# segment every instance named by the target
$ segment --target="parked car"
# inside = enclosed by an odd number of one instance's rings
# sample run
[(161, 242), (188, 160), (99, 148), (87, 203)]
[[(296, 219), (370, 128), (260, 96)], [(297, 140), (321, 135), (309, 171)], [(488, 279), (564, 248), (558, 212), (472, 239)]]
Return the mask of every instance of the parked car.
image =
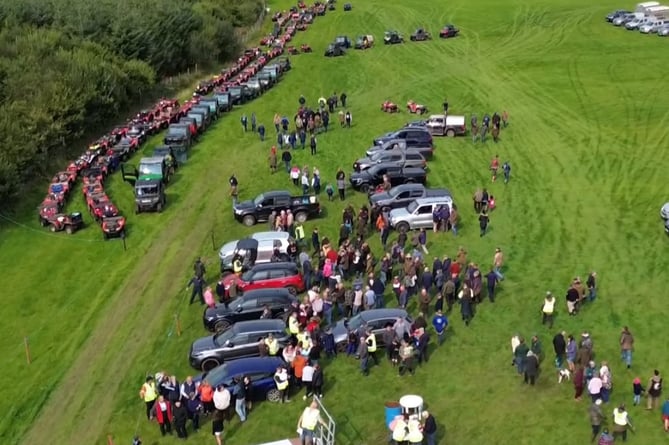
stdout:
[(447, 24), (440, 30), (439, 34), (439, 38), (449, 38), (456, 37), (460, 30), (453, 25), (451, 24)]
[(352, 44), (350, 40), (347, 36), (337, 36), (334, 41), (333, 44), (342, 48), (346, 49), (351, 48)]
[(217, 92), (212, 96), (219, 102), (219, 106), (222, 112), (226, 112), (232, 110), (232, 100), (229, 92)]
[(356, 49), (366, 49), (371, 48), (374, 44), (374, 37), (371, 35), (361, 35), (356, 38), (356, 41), (354, 47)]
[(286, 190), (276, 190), (263, 193), (257, 196), (253, 200), (243, 201), (238, 203), (233, 206), (233, 212), (236, 219), (247, 226), (252, 226), (259, 222), (267, 222), (272, 211), (276, 211), (277, 215), (281, 210), (286, 210), (290, 209), (294, 216), (296, 222), (304, 223), (310, 217), (318, 216), (321, 212), (320, 205), (316, 196), (300, 195), (292, 196), (290, 192)]
[(408, 148), (423, 146), (427, 145), (432, 146), (433, 144), (433, 138), (427, 128), (421, 127), (406, 127), (394, 132), (388, 133), (377, 138), (373, 141), (374, 145), (381, 145), (387, 141), (395, 139), (400, 139), (405, 140)]
[(409, 148), (407, 145), (407, 141), (403, 139), (389, 139), (378, 145), (375, 145), (366, 150), (366, 156), (372, 156), (376, 153), (386, 151), (400, 150), (401, 151), (414, 150), (421, 154), (425, 158), (427, 159), (432, 157), (434, 153), (434, 148), (431, 142), (425, 141), (420, 145), (418, 141)]
[(342, 350), (346, 347), (349, 331), (354, 331), (365, 325), (375, 334), (377, 341), (377, 345), (383, 346), (383, 332), (387, 323), (394, 324), (398, 318), (403, 318), (410, 327), (413, 321), (406, 311), (402, 309), (390, 308), (372, 309), (361, 312), (349, 319), (344, 319), (337, 322), (333, 329), (334, 339), (338, 349)]
[(222, 332), (228, 329), (236, 323), (242, 321), (256, 320), (260, 319), (266, 305), (272, 313), (272, 318), (280, 318), (285, 321), (290, 313), (290, 309), (293, 303), (299, 301), (286, 288), (275, 288), (273, 289), (259, 289), (249, 291), (229, 302), (226, 308), (226, 304), (218, 304), (213, 308), (207, 307), (203, 314), (203, 322), (206, 329), (212, 332)]
[(631, 21), (639, 17), (637, 13), (631, 13), (633, 14), (622, 15), (615, 18), (611, 23), (615, 26), (622, 26)]
[[(275, 248), (278, 248), (281, 253), (285, 253), (289, 244), (290, 237), (288, 232), (280, 231), (270, 231), (266, 232), (256, 232), (249, 237), (256, 242), (255, 247), (244, 241), (248, 239), (230, 241), (222, 246), (219, 251), (219, 257), (221, 261), (221, 272), (232, 271), (232, 263), (235, 255), (240, 255), (243, 259), (250, 255), (255, 258), (251, 265), (258, 264), (262, 264), (270, 262), (272, 256)], [(255, 252), (249, 253), (247, 250), (255, 248)]]
[(669, 201), (662, 206), (662, 207), (660, 211), (660, 215), (662, 219), (667, 220), (669, 220)]
[(642, 25), (649, 22), (651, 18), (643, 16), (645, 17), (637, 17), (625, 23), (624, 25), (627, 30), (637, 30)]
[(451, 115), (431, 115), (424, 125), (430, 133), (435, 136), (444, 136), (453, 137), (466, 135), (466, 121), (465, 116)]
[(396, 31), (386, 31), (384, 34), (384, 44), (399, 44), (404, 42), (404, 40), (400, 33)]
[(258, 319), (260, 320), (242, 321), (235, 324), (228, 330), (195, 340), (191, 345), (189, 357), (190, 364), (193, 368), (208, 371), (218, 366), (223, 362), (248, 357), (255, 357), (259, 355), (258, 343), (271, 334), (279, 343), (281, 348), (288, 343), (290, 336), (286, 331), (286, 323), (280, 319)]
[(193, 379), (197, 383), (206, 380), (213, 388), (222, 385), (231, 388), (235, 385), (235, 380), (247, 376), (250, 378), (251, 382), (250, 388), (246, 395), (247, 399), (255, 401), (262, 400), (266, 400), (277, 403), (281, 400), (281, 395), (277, 388), (273, 377), (278, 367), (287, 365), (280, 357), (253, 357), (227, 362)]
[(616, 10), (611, 13), (607, 14), (605, 18), (607, 22), (611, 22), (616, 18), (622, 15), (632, 14), (632, 11), (624, 10)]
[(422, 28), (418, 28), (414, 33), (410, 35), (410, 40), (413, 41), (425, 41), (431, 39), (431, 37), (430, 33), (426, 31)]
[(226, 294), (229, 294), (229, 288), (233, 281), (236, 280), (238, 289), (243, 293), (251, 290), (260, 289), (286, 288), (294, 295), (305, 290), (304, 282), (301, 274), (298, 269), (296, 264), (292, 262), (274, 262), (270, 263), (256, 265), (245, 272), (238, 279), (233, 273), (223, 278), (223, 282)]
[(371, 206), (376, 205), (384, 209), (406, 208), (412, 202), (420, 198), (447, 197), (451, 196), (450, 191), (444, 188), (426, 188), (424, 185), (416, 183), (409, 183), (396, 186), (392, 188), (387, 192), (374, 193), (369, 196), (369, 202)]
[(424, 228), (431, 228), (433, 224), (432, 214), (435, 209), (442, 206), (447, 206), (452, 210), (453, 201), (450, 196), (445, 196), (441, 197), (420, 198), (412, 202), (405, 208), (399, 208), (391, 210), (389, 217), (390, 226), (399, 231), (406, 231)]
[(665, 25), (657, 29), (657, 35), (661, 37), (669, 36), (669, 25)]
[(353, 172), (350, 176), (350, 182), (353, 188), (366, 193), (383, 183), (383, 179), (384, 175), (388, 177), (392, 186), (408, 183), (419, 183), (424, 184), (427, 179), (427, 174), (423, 168), (406, 168), (390, 163), (384, 163), (382, 164), (377, 164), (361, 172)]
[(639, 27), (640, 33), (650, 34), (655, 33), (661, 28), (667, 24), (669, 24), (669, 21), (662, 19), (656, 19), (658, 20), (651, 21), (644, 24)]
[(334, 44), (330, 44), (326, 49), (325, 53), (324, 54), (325, 57), (335, 57), (342, 56), (345, 54), (345, 50), (340, 46)]
[(365, 170), (376, 164), (385, 163), (393, 163), (402, 167), (427, 168), (427, 162), (421, 153), (414, 149), (408, 149), (404, 150), (400, 149), (393, 149), (395, 150), (378, 151), (369, 156), (356, 160), (353, 165), (353, 170), (359, 172)]

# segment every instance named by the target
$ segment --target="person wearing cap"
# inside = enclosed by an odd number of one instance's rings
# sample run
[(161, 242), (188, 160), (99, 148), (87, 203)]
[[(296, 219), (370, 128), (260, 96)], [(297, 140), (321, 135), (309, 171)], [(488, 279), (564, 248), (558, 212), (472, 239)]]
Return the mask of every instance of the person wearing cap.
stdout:
[(590, 418), (592, 430), (592, 434), (591, 441), (592, 443), (596, 439), (600, 432), (602, 424), (605, 418), (604, 414), (601, 407), (602, 403), (602, 399), (598, 399), (590, 405), (588, 413)]
[(426, 410), (422, 412), (422, 417), (423, 423), (422, 430), (424, 437), (426, 441), (426, 445), (437, 445), (437, 426), (436, 421), (434, 417), (431, 413)]
[(550, 329), (552, 329), (554, 320), (555, 299), (550, 291), (547, 291), (542, 308), (542, 325), (548, 324)]

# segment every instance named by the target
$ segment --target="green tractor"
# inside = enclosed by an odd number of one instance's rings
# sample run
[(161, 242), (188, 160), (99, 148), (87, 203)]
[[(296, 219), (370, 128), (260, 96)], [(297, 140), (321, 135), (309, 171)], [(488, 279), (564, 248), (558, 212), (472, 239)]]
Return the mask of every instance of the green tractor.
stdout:
[(122, 176), (124, 181), (127, 182), (134, 187), (135, 201), (135, 213), (137, 214), (148, 211), (162, 212), (166, 204), (165, 187), (173, 171), (168, 168), (166, 157), (150, 157), (140, 159), (139, 168), (125, 164), (121, 165)]

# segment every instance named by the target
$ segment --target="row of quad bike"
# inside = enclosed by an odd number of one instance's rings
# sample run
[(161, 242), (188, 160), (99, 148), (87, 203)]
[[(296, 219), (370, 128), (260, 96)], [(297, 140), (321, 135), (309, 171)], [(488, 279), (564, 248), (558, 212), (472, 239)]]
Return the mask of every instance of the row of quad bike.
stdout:
[[(412, 100), (407, 102), (406, 108), (408, 112), (412, 114), (416, 114), (423, 115), (428, 113), (428, 109), (425, 105), (419, 104)], [(381, 105), (381, 111), (389, 113), (396, 113), (400, 111), (398, 104), (391, 101), (384, 101)]]
[[(56, 173), (49, 184), (47, 193), (38, 209), (39, 223), (53, 232), (64, 231), (70, 235), (85, 226), (82, 212), (64, 213), (66, 202), (76, 188), (79, 178), (82, 184), (81, 190), (88, 212), (101, 228), (104, 239), (126, 237), (126, 218), (105, 191), (104, 184), (106, 177), (113, 173), (145, 143), (148, 137), (168, 128), (170, 124), (179, 122), (205, 95), (214, 92), (226, 92), (230, 87), (242, 84), (260, 71), (271, 60), (283, 54), (287, 42), (291, 41), (297, 31), (307, 27), (301, 26), (306, 19), (313, 23), (313, 16), (324, 14), (325, 4), (317, 2), (309, 7), (300, 2), (298, 16), (293, 10), (275, 14), (271, 20), (276, 23), (273, 39), (266, 51), (256, 48), (247, 49), (235, 64), (209, 80), (199, 83), (191, 99), (183, 103), (173, 99), (162, 99), (150, 109), (139, 112), (124, 125), (118, 126), (94, 142), (76, 159), (68, 164), (65, 169)], [(191, 134), (197, 137), (197, 128), (191, 124)]]

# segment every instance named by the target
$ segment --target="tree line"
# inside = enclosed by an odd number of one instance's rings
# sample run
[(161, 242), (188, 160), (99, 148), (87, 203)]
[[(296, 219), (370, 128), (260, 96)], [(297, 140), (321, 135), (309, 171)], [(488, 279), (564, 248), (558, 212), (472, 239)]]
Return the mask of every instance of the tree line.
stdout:
[(0, 0), (0, 202), (6, 202), (17, 195), (25, 181), (45, 174), (49, 159), (59, 158), (74, 140), (81, 137), (87, 129), (103, 124), (151, 92), (159, 78), (180, 73), (197, 64), (208, 64), (227, 61), (237, 53), (241, 46), (235, 29), (255, 23), (264, 8), (262, 0), (145, 0), (141, 2), (125, 0)]

